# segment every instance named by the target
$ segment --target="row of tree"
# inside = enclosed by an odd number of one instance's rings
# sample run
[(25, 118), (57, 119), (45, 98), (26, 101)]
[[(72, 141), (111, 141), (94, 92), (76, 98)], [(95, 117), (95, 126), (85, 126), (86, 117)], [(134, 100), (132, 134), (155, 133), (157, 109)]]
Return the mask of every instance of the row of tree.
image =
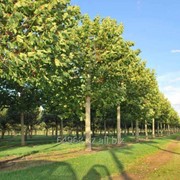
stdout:
[[(129, 41), (124, 40), (122, 35), (124, 26), (109, 18), (101, 19), (99, 16), (92, 20), (86, 15), (81, 15), (79, 7), (70, 5), (70, 0), (54, 0), (50, 2), (46, 0), (34, 1), (20, 0), (22, 1), (5, 0), (0, 5), (0, 92), (2, 115), (6, 107), (9, 111), (19, 113), (19, 122), (17, 119), (17, 124), (21, 122), (22, 145), (25, 145), (24, 134), (24, 115), (31, 112), (32, 115), (36, 112), (38, 107), (42, 106), (45, 114), (54, 114), (63, 121), (75, 119), (79, 123), (85, 120), (85, 126), (86, 146), (87, 150), (91, 150), (91, 121), (100, 120), (105, 122), (110, 118), (113, 125), (116, 118), (117, 122), (115, 122), (118, 143), (121, 143), (121, 124), (136, 123), (136, 136), (138, 141), (138, 123), (144, 123), (147, 130), (147, 123), (156, 121), (160, 128), (164, 123), (168, 126), (179, 126), (179, 118), (177, 112), (172, 108), (170, 103), (159, 90), (154, 71), (146, 67), (146, 63), (139, 57), (140, 50), (135, 50), (131, 47), (135, 44)], [(33, 123), (33, 116), (31, 120)]]

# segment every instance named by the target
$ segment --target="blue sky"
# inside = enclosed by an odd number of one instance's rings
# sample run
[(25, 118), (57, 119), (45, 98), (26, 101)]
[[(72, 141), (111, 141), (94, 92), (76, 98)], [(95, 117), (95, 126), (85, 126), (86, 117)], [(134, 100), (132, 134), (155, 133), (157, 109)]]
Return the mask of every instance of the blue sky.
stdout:
[(180, 115), (180, 9), (180, 0), (71, 0), (71, 4), (80, 6), (82, 14), (89, 14), (90, 17), (93, 18), (98, 15), (103, 18), (106, 17), (110, 17), (117, 20), (118, 23), (123, 23), (124, 27), (124, 33), (123, 37), (127, 40), (135, 41), (135, 48), (139, 48), (142, 52), (141, 55), (142, 59), (147, 61), (147, 67), (155, 69), (160, 89), (170, 101), (172, 105), (178, 112)]

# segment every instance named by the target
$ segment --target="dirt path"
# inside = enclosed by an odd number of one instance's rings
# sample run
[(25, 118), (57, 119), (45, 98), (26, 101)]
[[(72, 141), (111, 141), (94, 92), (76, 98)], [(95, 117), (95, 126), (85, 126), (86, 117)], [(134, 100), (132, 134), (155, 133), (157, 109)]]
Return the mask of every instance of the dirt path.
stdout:
[[(136, 165), (133, 166), (126, 171), (120, 176), (115, 176), (111, 177), (111, 179), (116, 180), (145, 180), (149, 175), (150, 174), (158, 170), (158, 168), (166, 164), (172, 160), (173, 156), (178, 154), (178, 156), (180, 160), (180, 151), (178, 153), (177, 150), (178, 149), (180, 150), (180, 141), (178, 140), (172, 140), (165, 149), (163, 148), (159, 148), (159, 151), (156, 153), (138, 161)], [(56, 152), (52, 152), (48, 154), (36, 154), (20, 157), (13, 156), (1, 159), (0, 162), (0, 171), (9, 170), (7, 171), (12, 170), (23, 169), (29, 167), (45, 164), (50, 163), (62, 161), (72, 158), (78, 157), (84, 155), (82, 154), (96, 153), (97, 151), (101, 151), (101, 149), (93, 149), (95, 150), (91, 152), (87, 152), (83, 150), (74, 150), (67, 152), (62, 153)]]
[(126, 171), (120, 176), (115, 176), (111, 178), (114, 180), (144, 180), (152, 173), (156, 171), (162, 166), (166, 164), (172, 160), (173, 156), (178, 154), (179, 156), (177, 157), (180, 157), (180, 151), (178, 152), (177, 153), (177, 149), (180, 150), (180, 141), (178, 140), (172, 140), (167, 147), (168, 148), (159, 148), (159, 150), (158, 152), (143, 159), (138, 162), (137, 164)]
[[(115, 147), (113, 146), (111, 146), (103, 148), (104, 147), (97, 147), (93, 148), (93, 151), (86, 151), (81, 149), (71, 150), (67, 152), (51, 151), (53, 152), (47, 153), (39, 153), (30, 155), (18, 156), (9, 156), (4, 158), (0, 158), (0, 171), (9, 171), (14, 170), (23, 169), (34, 166), (38, 166), (51, 163), (64, 161), (72, 158), (76, 158), (81, 156), (83, 155), (97, 153), (95, 152), (106, 150), (113, 148)], [(123, 146), (127, 146), (125, 145), (118, 145), (118, 147)]]
[(24, 169), (28, 167), (37, 166), (41, 165), (46, 164), (63, 161), (69, 159), (81, 156), (83, 154), (95, 153), (94, 151), (90, 152), (87, 152), (83, 150), (72, 150), (72, 151), (61, 153), (60, 153), (56, 151), (46, 154), (48, 153), (41, 153), (29, 155), (19, 157), (13, 156), (8, 157), (0, 159), (0, 171)]

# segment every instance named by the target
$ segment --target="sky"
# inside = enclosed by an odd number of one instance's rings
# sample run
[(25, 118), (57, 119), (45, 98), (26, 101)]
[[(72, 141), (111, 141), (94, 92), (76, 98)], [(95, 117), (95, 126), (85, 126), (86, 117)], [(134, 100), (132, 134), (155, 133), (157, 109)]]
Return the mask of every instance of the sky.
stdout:
[(97, 16), (99, 16), (103, 18), (108, 17), (115, 19), (119, 23), (123, 23), (124, 27), (124, 31), (123, 36), (125, 40), (129, 40), (135, 42), (135, 48), (140, 49), (141, 51), (140, 57), (147, 62), (147, 67), (155, 70), (160, 90), (168, 98), (172, 105), (179, 114), (180, 116), (180, 9), (180, 0), (71, 0), (71, 4), (80, 6), (82, 14), (88, 14), (92, 19)]

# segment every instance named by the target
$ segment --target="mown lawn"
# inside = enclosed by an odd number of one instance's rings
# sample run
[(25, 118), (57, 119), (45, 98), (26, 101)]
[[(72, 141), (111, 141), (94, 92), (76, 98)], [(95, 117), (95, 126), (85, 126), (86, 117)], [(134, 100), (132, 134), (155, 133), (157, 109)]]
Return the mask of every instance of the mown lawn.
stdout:
[(170, 162), (167, 163), (155, 170), (155, 172), (150, 174), (147, 180), (152, 180), (156, 179), (161, 180), (179, 180), (180, 178), (180, 144), (179, 144), (180, 142), (179, 141), (177, 147), (173, 152), (169, 152), (173, 154), (173, 157)]
[[(101, 151), (95, 151), (91, 153), (84, 153), (80, 156), (57, 162), (54, 162), (50, 160), (45, 160), (43, 165), (36, 166), (14, 171), (0, 171), (0, 179), (4, 180), (25, 179), (47, 179), (78, 180), (82, 179), (93, 180), (97, 180), (101, 178), (107, 179), (111, 179), (110, 176), (112, 175), (119, 174), (124, 171), (136, 164), (138, 160), (156, 152), (159, 147), (166, 147), (170, 141), (178, 136), (178, 134), (168, 137), (160, 138), (145, 142), (135, 144), (131, 144), (127, 146), (123, 147), (119, 147), (111, 148)], [(75, 144), (69, 144), (67, 143), (62, 145), (55, 143), (50, 143), (52, 144), (30, 146), (26, 147), (15, 147), (11, 149), (0, 152), (1, 157), (6, 155), (15, 154), (17, 155), (35, 152), (38, 151), (37, 154), (42, 152), (46, 153), (50, 153), (53, 151), (57, 151), (61, 152), (70, 151), (73, 149), (83, 149), (84, 146), (83, 143)], [(32, 159), (31, 161), (36, 161)], [(125, 175), (128, 177), (128, 174)]]

